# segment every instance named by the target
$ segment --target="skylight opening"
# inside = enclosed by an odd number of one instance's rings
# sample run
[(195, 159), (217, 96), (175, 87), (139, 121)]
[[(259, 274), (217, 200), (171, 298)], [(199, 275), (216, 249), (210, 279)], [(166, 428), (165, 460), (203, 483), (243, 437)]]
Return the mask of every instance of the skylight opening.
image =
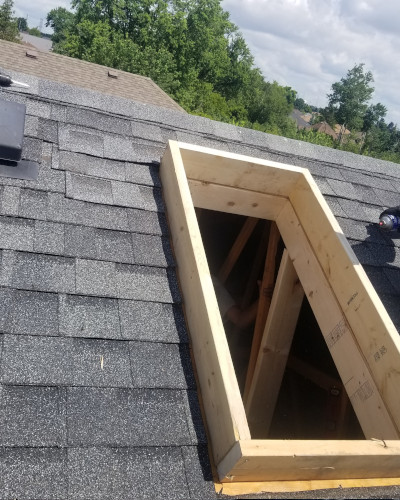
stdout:
[[(397, 331), (308, 171), (304, 169), (171, 141), (161, 163), (161, 177), (186, 313), (215, 464), (222, 482), (338, 480), (356, 478), (397, 478), (400, 465), (400, 402), (397, 395), (400, 375), (400, 344)], [(235, 374), (194, 207), (272, 221), (281, 237), (285, 246), (279, 268), (253, 376), (258, 390), (242, 394)], [(309, 439), (254, 439), (254, 423), (249, 424), (248, 398), (258, 401), (276, 385), (274, 363), (283, 364), (277, 348), (263, 347), (263, 341), (279, 344), (283, 331), (286, 344), (297, 321), (299, 310), (299, 290), (304, 293), (316, 319), (321, 333), (366, 438), (361, 440)], [(304, 372), (304, 364), (289, 360), (288, 366)], [(327, 386), (333, 379), (332, 396), (337, 395), (336, 377), (326, 377)], [(318, 378), (318, 372), (308, 370), (312, 377)], [(376, 353), (381, 349), (385, 354), (377, 358)]]

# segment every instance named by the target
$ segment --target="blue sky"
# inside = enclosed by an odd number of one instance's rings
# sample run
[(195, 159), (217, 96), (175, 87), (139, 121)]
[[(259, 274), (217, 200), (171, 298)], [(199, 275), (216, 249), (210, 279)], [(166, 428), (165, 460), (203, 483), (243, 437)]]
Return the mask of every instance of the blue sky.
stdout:
[[(398, 61), (400, 50), (400, 31), (398, 27), (400, 16), (400, 0), (222, 0), (222, 7), (230, 13), (231, 21), (238, 26), (255, 58), (255, 64), (261, 69), (266, 80), (291, 86), (308, 102), (317, 106), (326, 106), (326, 95), (330, 92), (332, 83), (340, 80), (355, 64), (363, 62), (366, 69), (372, 71), (375, 80), (373, 102), (382, 102), (388, 109), (387, 121), (392, 121), (400, 125), (400, 95), (398, 90), (400, 78), (400, 65)], [(59, 6), (70, 8), (70, 0), (14, 0), (15, 15), (27, 17), (29, 27), (39, 26), (41, 20), (44, 29), (47, 12)]]

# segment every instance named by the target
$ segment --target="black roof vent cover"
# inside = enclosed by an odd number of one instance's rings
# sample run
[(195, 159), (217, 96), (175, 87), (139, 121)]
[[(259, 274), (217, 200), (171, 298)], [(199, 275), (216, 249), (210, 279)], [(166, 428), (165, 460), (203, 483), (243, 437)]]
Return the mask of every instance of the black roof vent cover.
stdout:
[(24, 133), (26, 106), (22, 104), (8, 101), (0, 99), (0, 176), (32, 180), (36, 180), (38, 175), (38, 164), (34, 162), (30, 161), (21, 160)]
[(3, 159), (13, 161), (20, 161), (22, 154), (22, 148), (25, 122), (26, 106), (22, 104), (3, 100), (0, 100), (0, 158)]

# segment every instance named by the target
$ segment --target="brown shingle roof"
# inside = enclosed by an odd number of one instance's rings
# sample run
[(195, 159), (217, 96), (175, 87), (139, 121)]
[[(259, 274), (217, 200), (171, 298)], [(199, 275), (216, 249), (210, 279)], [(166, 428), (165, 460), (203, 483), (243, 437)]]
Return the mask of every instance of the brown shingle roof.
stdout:
[(339, 138), (338, 137), (336, 133), (330, 126), (327, 122), (323, 121), (324, 122), (320, 122), (313, 125), (312, 126), (313, 129), (316, 130), (321, 133), (325, 133), (325, 134), (329, 135), (335, 139)]
[[(36, 57), (26, 57), (27, 48), (23, 45), (0, 40), (0, 67), (18, 72), (24, 73), (55, 81), (89, 89), (111, 95), (175, 110), (185, 111), (158, 86), (150, 78), (118, 70), (81, 60), (49, 52), (38, 52)], [(117, 78), (109, 77), (109, 71), (117, 74)]]

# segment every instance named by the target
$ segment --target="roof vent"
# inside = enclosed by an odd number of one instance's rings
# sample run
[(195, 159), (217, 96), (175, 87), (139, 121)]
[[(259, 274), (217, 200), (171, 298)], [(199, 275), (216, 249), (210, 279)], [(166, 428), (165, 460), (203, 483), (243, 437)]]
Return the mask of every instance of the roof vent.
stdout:
[(26, 55), (27, 57), (37, 59), (38, 55), (38, 52), (34, 50), (28, 49), (26, 51)]
[(32, 180), (36, 180), (38, 173), (38, 166), (36, 162), (21, 160), (26, 110), (26, 106), (19, 103), (11, 102), (0, 99), (0, 176)]
[(118, 77), (118, 73), (112, 70), (108, 70), (108, 76), (111, 78), (117, 79)]

